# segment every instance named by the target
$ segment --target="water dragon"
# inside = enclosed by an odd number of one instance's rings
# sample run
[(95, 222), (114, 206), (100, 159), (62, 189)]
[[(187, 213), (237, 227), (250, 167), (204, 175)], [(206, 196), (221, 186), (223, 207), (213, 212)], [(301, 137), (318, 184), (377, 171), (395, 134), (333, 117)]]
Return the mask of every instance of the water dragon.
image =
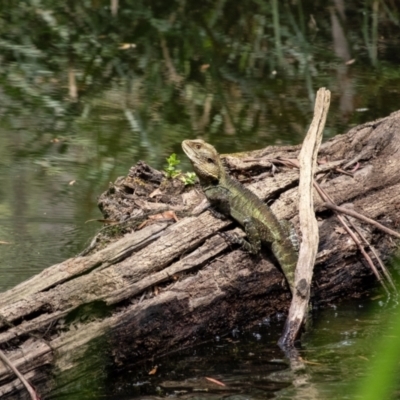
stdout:
[(292, 292), (294, 287), (294, 273), (297, 261), (297, 253), (291, 239), (290, 229), (286, 221), (280, 222), (269, 207), (258, 197), (239, 182), (229, 176), (217, 151), (213, 146), (201, 140), (183, 140), (182, 148), (190, 160), (204, 192), (211, 205), (217, 212), (234, 219), (244, 228), (248, 241), (239, 238), (235, 239), (248, 251), (253, 254), (257, 254), (261, 249), (261, 243), (268, 243), (271, 247), (272, 252), (279, 263), (284, 273)]

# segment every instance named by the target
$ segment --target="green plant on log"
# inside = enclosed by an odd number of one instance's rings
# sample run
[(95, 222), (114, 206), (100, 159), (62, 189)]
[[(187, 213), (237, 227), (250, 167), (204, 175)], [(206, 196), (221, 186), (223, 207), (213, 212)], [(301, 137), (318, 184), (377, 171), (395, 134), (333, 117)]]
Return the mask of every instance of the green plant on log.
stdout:
[(177, 167), (180, 163), (180, 161), (175, 153), (172, 153), (167, 159), (166, 157), (167, 164), (164, 169), (164, 173), (165, 172), (168, 179), (173, 179), (179, 177), (179, 178), (185, 185), (185, 186), (194, 184), (196, 180), (196, 174), (193, 172), (188, 172), (184, 173), (179, 169)]
[(167, 164), (164, 169), (164, 173), (165, 172), (168, 179), (172, 179), (177, 177), (177, 176), (181, 175), (181, 170), (177, 169), (177, 165), (179, 165), (180, 161), (175, 153), (172, 153), (167, 159), (166, 157)]
[(196, 180), (196, 174), (193, 172), (186, 172), (181, 178), (181, 179), (185, 185), (186, 186), (195, 184)]

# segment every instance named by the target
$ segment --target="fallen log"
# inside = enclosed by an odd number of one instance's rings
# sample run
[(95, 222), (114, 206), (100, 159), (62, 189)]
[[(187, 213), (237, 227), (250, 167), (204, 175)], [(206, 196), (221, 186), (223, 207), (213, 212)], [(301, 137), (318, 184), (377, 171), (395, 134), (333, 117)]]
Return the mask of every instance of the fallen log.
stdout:
[[(0, 295), (0, 347), (17, 368), (38, 387), (42, 394), (50, 390), (49, 371), (63, 371), (76, 365), (95, 343), (100, 343), (96, 351), (105, 353), (120, 365), (167, 353), (225, 333), (237, 326), (248, 328), (263, 318), (287, 311), (290, 303), (290, 292), (267, 248), (261, 256), (252, 256), (225, 241), (220, 232), (237, 228), (232, 221), (216, 219), (208, 210), (196, 215), (191, 213), (204, 197), (200, 190), (185, 186), (179, 179), (168, 180), (160, 173), (140, 161), (126, 177), (118, 179), (99, 199), (99, 205), (108, 224), (96, 237), (89, 248), (80, 255), (52, 267)], [(397, 229), (400, 218), (400, 111), (385, 118), (359, 126), (326, 142), (321, 146), (317, 178), (320, 185), (337, 204), (377, 220), (386, 226)], [(311, 297), (315, 305), (322, 306), (367, 294), (376, 281), (355, 245), (339, 226), (333, 213), (315, 193), (315, 206), (319, 223), (320, 239)], [(261, 198), (269, 202), (278, 219), (289, 219), (298, 227), (297, 206), (298, 170), (281, 168), (272, 175), (271, 160), (281, 158), (297, 158), (301, 146), (269, 147), (249, 153), (225, 156), (226, 163), (232, 174), (244, 183)], [(360, 229), (386, 262), (395, 250), (395, 242), (388, 234), (355, 219), (354, 224)], [(11, 395), (21, 388), (21, 384), (6, 366), (0, 365), (0, 396)], [(165, 213), (166, 208), (179, 216), (177, 223), (172, 214)]]

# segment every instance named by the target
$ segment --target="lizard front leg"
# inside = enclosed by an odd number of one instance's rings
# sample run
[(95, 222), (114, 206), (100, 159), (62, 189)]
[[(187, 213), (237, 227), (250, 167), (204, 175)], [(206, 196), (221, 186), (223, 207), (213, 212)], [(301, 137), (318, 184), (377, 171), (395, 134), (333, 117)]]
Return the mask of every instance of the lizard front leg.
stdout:
[(261, 240), (258, 229), (257, 229), (256, 225), (252, 219), (251, 217), (249, 218), (245, 218), (243, 222), (247, 238), (248, 241), (242, 239), (243, 242), (242, 245), (246, 250), (252, 254), (258, 254), (261, 250)]
[(241, 245), (245, 250), (252, 254), (258, 254), (261, 249), (261, 240), (257, 229), (254, 223), (251, 218), (247, 218), (243, 220), (243, 225), (247, 238), (247, 240), (232, 233), (223, 233), (223, 237), (227, 240), (232, 243)]
[(230, 216), (229, 191), (221, 186), (215, 185), (217, 186), (210, 186), (203, 189), (204, 192), (211, 206), (210, 211), (215, 217), (221, 219), (225, 219)]

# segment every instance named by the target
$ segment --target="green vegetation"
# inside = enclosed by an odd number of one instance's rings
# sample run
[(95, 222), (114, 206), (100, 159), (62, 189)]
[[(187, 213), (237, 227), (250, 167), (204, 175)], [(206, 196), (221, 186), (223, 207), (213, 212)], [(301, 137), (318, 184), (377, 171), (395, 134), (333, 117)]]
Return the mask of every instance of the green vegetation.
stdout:
[(399, 363), (400, 357), (400, 313), (398, 312), (393, 325), (384, 335), (384, 337), (377, 341), (376, 348), (376, 353), (366, 377), (361, 380), (358, 391), (359, 398), (363, 400), (376, 400), (397, 398), (393, 396), (394, 391), (399, 385), (399, 379), (400, 367)]
[(183, 174), (181, 170), (176, 168), (180, 163), (180, 161), (175, 153), (172, 153), (167, 159), (166, 157), (167, 164), (164, 168), (164, 172), (165, 172), (168, 179), (171, 179), (179, 177), (184, 184), (187, 185), (193, 185), (195, 182), (197, 178), (196, 179), (196, 174), (192, 172), (188, 172)]
[[(373, 347), (373, 356), (368, 366), (366, 375), (360, 379), (356, 388), (355, 395), (359, 398), (363, 400), (397, 399), (400, 386), (399, 373), (400, 375), (400, 309), (397, 298), (395, 298), (386, 313), (390, 315), (386, 320), (380, 336), (376, 338)], [(393, 264), (400, 266), (398, 258)], [(383, 310), (378, 310), (374, 309), (373, 312), (380, 312)]]
[(187, 185), (194, 185), (196, 181), (197, 178), (195, 173), (193, 172), (186, 172), (181, 178), (181, 179), (187, 187)]
[(175, 153), (172, 153), (166, 160), (168, 164), (165, 166), (164, 170), (166, 174), (167, 178), (172, 179), (176, 177), (181, 174), (181, 170), (180, 170), (176, 168), (180, 163), (180, 161)]

